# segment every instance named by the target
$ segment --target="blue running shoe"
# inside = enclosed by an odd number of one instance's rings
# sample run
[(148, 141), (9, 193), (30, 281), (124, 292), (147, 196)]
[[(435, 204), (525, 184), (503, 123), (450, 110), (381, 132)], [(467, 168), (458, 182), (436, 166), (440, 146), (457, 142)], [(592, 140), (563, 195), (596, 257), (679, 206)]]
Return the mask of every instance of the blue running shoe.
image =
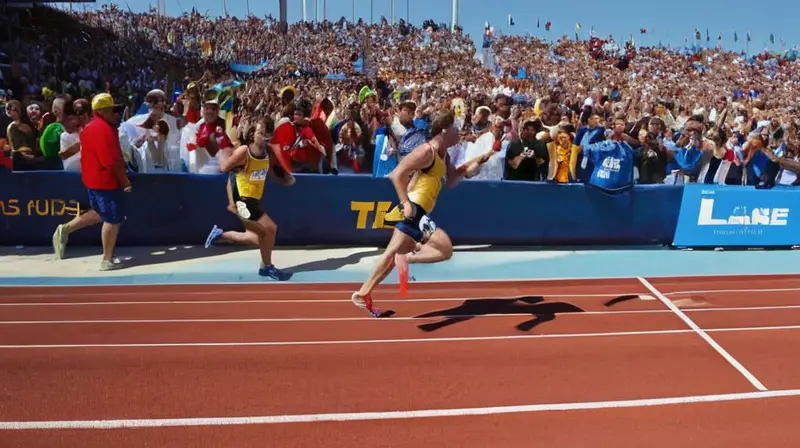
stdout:
[(223, 230), (218, 227), (219, 226), (214, 225), (205, 242), (205, 247), (206, 249), (210, 247), (216, 239), (220, 237), (224, 232)]
[(268, 265), (270, 266), (261, 267), (258, 272), (260, 276), (269, 277), (275, 280), (282, 281), (288, 281), (293, 275), (292, 273), (280, 270), (273, 265)]

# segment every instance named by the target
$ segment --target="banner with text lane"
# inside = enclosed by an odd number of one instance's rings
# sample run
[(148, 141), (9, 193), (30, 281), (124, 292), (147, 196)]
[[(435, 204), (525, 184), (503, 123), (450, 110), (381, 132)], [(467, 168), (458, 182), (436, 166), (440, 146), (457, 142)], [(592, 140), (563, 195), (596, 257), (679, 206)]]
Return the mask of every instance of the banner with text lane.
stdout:
[(673, 245), (680, 247), (762, 247), (790, 246), (800, 244), (800, 189), (784, 187), (776, 187), (772, 189), (757, 189), (753, 187), (741, 186), (709, 185), (691, 184), (684, 187), (682, 200)]

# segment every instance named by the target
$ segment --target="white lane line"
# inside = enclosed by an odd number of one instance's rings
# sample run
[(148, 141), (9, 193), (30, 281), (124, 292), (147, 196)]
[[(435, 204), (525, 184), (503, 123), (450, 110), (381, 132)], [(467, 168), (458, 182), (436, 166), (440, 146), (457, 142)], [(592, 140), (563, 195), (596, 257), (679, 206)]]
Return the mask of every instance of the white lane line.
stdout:
[[(204, 282), (196, 283), (174, 282), (151, 282), (147, 283), (139, 281), (127, 283), (123, 280), (110, 284), (97, 284), (93, 277), (82, 277), (87, 283), (57, 284), (45, 285), (32, 283), (31, 279), (46, 278), (39, 276), (26, 276), (22, 277), (0, 277), (0, 281), (6, 282), (3, 287), (26, 289), (47, 288), (73, 289), (111, 287), (130, 287), (189, 286), (193, 287), (200, 286), (257, 285), (266, 288), (270, 287), (269, 283), (255, 281), (233, 282)], [(526, 285), (553, 282), (574, 282), (587, 283), (599, 281), (618, 281), (623, 282), (634, 281), (636, 277), (586, 277), (575, 276), (571, 277), (533, 278), (512, 278), (495, 280), (479, 279), (439, 280), (417, 280), (416, 284), (440, 285), (445, 284), (509, 284), (522, 283)], [(760, 277), (778, 277), (772, 281), (795, 281), (800, 280), (800, 275), (793, 273), (775, 273), (746, 274), (740, 275), (699, 274), (683, 275), (656, 275), (648, 277), (661, 280), (692, 279), (698, 280), (711, 278), (715, 280), (732, 279), (730, 280), (756, 279)], [(325, 282), (313, 281), (298, 281), (297, 284), (307, 285), (311, 287), (318, 285), (330, 286), (335, 285), (361, 285), (356, 281), (329, 281)], [(27, 282), (22, 284), (12, 283), (22, 281)]]
[(718, 294), (741, 293), (764, 292), (793, 292), (800, 291), (800, 288), (764, 288), (762, 289), (729, 289), (707, 290), (695, 290), (667, 292), (662, 293), (667, 296), (676, 295), (701, 294)]
[[(235, 290), (224, 290), (184, 291), (157, 291), (142, 290), (138, 292), (132, 291), (86, 292), (70, 292), (66, 291), (42, 293), (8, 294), (15, 298), (33, 298), (74, 296), (75, 297), (132, 296), (152, 295), (173, 296), (228, 296), (257, 295), (261, 294), (274, 295), (305, 294), (310, 296), (319, 295), (325, 296), (330, 295), (347, 296), (352, 293), (347, 290), (334, 290), (316, 289), (310, 288), (304, 291), (298, 290), (276, 290), (265, 289), (261, 291)], [(534, 286), (498, 286), (470, 287), (469, 290), (475, 290), (491, 292), (499, 290), (503, 291), (529, 289)], [(426, 288), (417, 291), (411, 290), (409, 294), (428, 294), (432, 295), (452, 293), (454, 288)], [(548, 296), (573, 297), (602, 297), (628, 295), (640, 293), (620, 293), (618, 294), (552, 294)], [(393, 293), (396, 289), (377, 290), (377, 293)], [(549, 286), (548, 289), (563, 289), (564, 287)], [(592, 289), (592, 286), (586, 286), (581, 289)], [(282, 299), (286, 301), (291, 301), (294, 299)], [(193, 286), (202, 286), (201, 283)], [(0, 287), (0, 293), (4, 288)]]
[[(244, 299), (240, 300), (180, 300), (158, 301), (114, 301), (92, 302), (22, 302), (0, 303), (0, 306), (37, 306), (106, 305), (167, 304), (216, 304), (239, 303), (330, 303), (351, 302), (344, 299)], [(158, 295), (167, 296), (201, 296), (205, 295), (218, 296), (223, 295), (227, 296), (250, 295), (259, 294), (252, 291), (191, 291), (183, 292), (179, 291), (161, 292), (129, 292), (121, 291), (105, 293), (68, 293), (24, 294), (13, 294), (14, 299), (27, 298), (62, 297), (66, 296), (75, 297), (89, 297)], [(800, 288), (762, 288), (760, 289), (736, 289), (692, 290), (668, 292), (662, 292), (666, 296), (700, 294), (770, 293), (777, 292), (798, 292)], [(620, 293), (588, 294), (540, 294), (547, 298), (610, 298), (626, 296), (639, 296), (639, 300), (658, 300), (654, 297), (636, 292), (622, 292)], [(443, 302), (467, 300), (467, 298), (451, 297), (453, 298), (418, 298), (381, 300), (388, 303), (403, 302)], [(347, 291), (331, 290), (314, 290), (306, 292), (309, 296), (333, 294), (344, 295)], [(511, 296), (495, 297), (490, 298), (510, 298), (522, 295), (538, 295), (535, 293)], [(452, 290), (430, 290), (425, 293), (449, 292)], [(485, 299), (490, 297), (475, 297), (469, 299)], [(284, 292), (293, 295), (300, 291)], [(278, 294), (272, 292), (268, 294)]]
[(698, 335), (703, 339), (746, 378), (755, 388), (762, 391), (768, 390), (760, 381), (737, 360), (712, 338), (663, 294), (645, 279), (641, 277), (636, 278), (666, 306)]
[[(445, 319), (470, 318), (522, 318), (531, 317), (535, 314), (515, 313), (506, 313), (504, 314), (459, 314), (424, 317), (415, 317), (411, 316), (377, 319), (370, 317), (359, 317), (321, 318), (307, 317), (279, 318), (203, 318), (149, 319), (99, 319), (77, 320), (16, 320), (0, 321), (0, 325), (73, 324), (130, 324), (191, 323), (255, 323), (308, 322), (350, 322), (357, 321), (382, 322), (435, 321)], [(800, 309), (800, 305), (779, 305), (775, 306), (741, 307), (699, 308), (684, 309), (683, 313), (734, 312), (766, 311)], [(560, 317), (572, 317), (606, 315), (670, 314), (674, 313), (670, 310), (657, 309), (653, 310), (588, 311), (556, 313)]]
[[(577, 333), (514, 335), (435, 338), (377, 339), (369, 340), (333, 340), (311, 341), (264, 341), (242, 342), (185, 342), (163, 343), (122, 343), (100, 344), (41, 344), (19, 345), (0, 345), (0, 349), (58, 349), (81, 348), (146, 348), (219, 347), (251, 347), (337, 345), (381, 344), (406, 343), (468, 342), (483, 341), (588, 338), (664, 335), (689, 334), (696, 332), (692, 329), (677, 329), (675, 330), (649, 330), (618, 332)], [(781, 326), (741, 327), (709, 329), (705, 331), (710, 333), (721, 332), (800, 330), (800, 325)]]
[(666, 406), (705, 403), (716, 403), (800, 396), (800, 389), (673, 397), (607, 401), (582, 402), (466, 408), (340, 413), (232, 417), (145, 419), (46, 421), (0, 422), (0, 430), (110, 429), (137, 428), (194, 427), (244, 425), (286, 424), (301, 423), (338, 422), (389, 420), (475, 416), (504, 414), (615, 409)]
[[(530, 313), (508, 314), (458, 314), (423, 317), (408, 316), (379, 319), (372, 317), (365, 317), (315, 318), (311, 317), (281, 318), (224, 318), (148, 319), (99, 319), (77, 320), (18, 320), (0, 321), (0, 325), (66, 324), (132, 324), (187, 323), (246, 323), (317, 322), (343, 322), (364, 321), (382, 324), (386, 322), (431, 321), (437, 321), (445, 319), (474, 318), (507, 318), (530, 319), (537, 315)], [(625, 311), (590, 311), (557, 313), (558, 317), (571, 316), (616, 315), (643, 314), (659, 314), (672, 313), (667, 310), (629, 310)]]
[[(249, 299), (247, 300), (205, 300), (127, 301), (77, 302), (22, 302), (0, 303), (0, 307), (26, 307), (49, 306), (83, 306), (106, 305), (147, 305), (168, 304), (172, 305), (189, 304), (221, 304), (296, 303), (332, 304), (341, 303), (353, 303), (348, 299)], [(501, 300), (522, 297), (538, 296), (535, 294), (518, 294), (510, 296), (434, 298), (392, 299), (379, 300), (380, 303), (397, 303), (418, 302), (422, 303), (439, 302), (463, 302), (469, 300)], [(655, 300), (652, 296), (635, 293), (621, 293), (617, 294), (554, 294), (540, 295), (545, 298), (573, 298), (577, 299), (588, 298), (612, 298), (630, 296), (639, 296), (639, 300)], [(308, 295), (312, 295), (316, 292), (310, 291)], [(106, 296), (111, 294), (102, 294)]]
[(677, 330), (659, 330), (616, 332), (548, 334), (538, 334), (491, 336), (458, 337), (436, 338), (416, 338), (357, 340), (286, 341), (223, 342), (173, 343), (94, 344), (51, 344), (29, 345), (0, 345), (0, 349), (65, 348), (145, 348), (168, 347), (241, 347), (264, 346), (294, 346), (337, 345), (380, 344), (406, 343), (464, 342), (511, 340), (544, 339), (578, 338), (650, 335), (677, 334), (691, 333), (693, 330), (683, 329)]
[(771, 306), (756, 306), (748, 307), (750, 306), (736, 307), (722, 307), (714, 308), (710, 307), (696, 308), (691, 308), (683, 309), (683, 313), (696, 313), (720, 311), (725, 312), (732, 312), (747, 311), (745, 312), (756, 311), (783, 310), (800, 309), (800, 305), (775, 305)]

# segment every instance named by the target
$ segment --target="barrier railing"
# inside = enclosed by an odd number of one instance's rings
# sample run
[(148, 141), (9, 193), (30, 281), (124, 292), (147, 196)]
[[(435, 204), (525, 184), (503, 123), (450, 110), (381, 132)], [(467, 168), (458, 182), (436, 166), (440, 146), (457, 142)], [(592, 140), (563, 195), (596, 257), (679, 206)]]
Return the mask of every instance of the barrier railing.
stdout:
[[(540, 245), (621, 245), (670, 244), (674, 236), (683, 193), (681, 186), (637, 186), (629, 191), (611, 195), (588, 186), (514, 182), (466, 181), (443, 194), (431, 217), (449, 233), (455, 244)], [(284, 187), (268, 183), (263, 202), (266, 210), (278, 225), (278, 245), (379, 245), (387, 243), (390, 233), (382, 218), (397, 198), (389, 180), (355, 175), (298, 175), (295, 186)], [(215, 176), (165, 173), (133, 176), (133, 190), (128, 199), (128, 220), (120, 231), (119, 245), (149, 245), (202, 244), (214, 223), (226, 229), (242, 229), (235, 216), (226, 210), (225, 175)], [(51, 172), (0, 173), (0, 245), (50, 245), (54, 228), (87, 208), (86, 194), (78, 172)], [(100, 245), (100, 232), (88, 230), (70, 235), (70, 245)]]

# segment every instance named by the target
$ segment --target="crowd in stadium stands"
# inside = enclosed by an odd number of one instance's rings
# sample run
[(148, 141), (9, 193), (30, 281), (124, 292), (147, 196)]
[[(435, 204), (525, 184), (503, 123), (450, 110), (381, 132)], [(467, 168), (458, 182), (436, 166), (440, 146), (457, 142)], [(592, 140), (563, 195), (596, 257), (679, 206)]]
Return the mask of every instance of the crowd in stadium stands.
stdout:
[(477, 179), (589, 183), (612, 191), (634, 184), (728, 183), (763, 186), (799, 185), (800, 67), (794, 51), (748, 55), (715, 48), (646, 48), (602, 38), (545, 40), (519, 36), (501, 36), (484, 45), (492, 64), (481, 62), (471, 36), (430, 20), (417, 27), (402, 21), (392, 26), (384, 18), (374, 24), (344, 21), (283, 25), (272, 18), (208, 18), (193, 10), (178, 17), (135, 13), (104, 4), (99, 10), (75, 13), (37, 6), (19, 25), (21, 44), (4, 79), (0, 95), (6, 114), (0, 114), (0, 131), (6, 155), (0, 163), (15, 170), (80, 169), (80, 143), (77, 136), (91, 115), (91, 97), (106, 91), (126, 107), (119, 135), (129, 170), (142, 173), (163, 170), (218, 173), (220, 161), (238, 142), (246, 128), (260, 117), (269, 116), (271, 141), (297, 172), (326, 173), (353, 172), (385, 177), (401, 158), (426, 139), (431, 113), (442, 108), (452, 109), (462, 133), (462, 143), (450, 149), (451, 158), (458, 164), (491, 151), (492, 156)]

